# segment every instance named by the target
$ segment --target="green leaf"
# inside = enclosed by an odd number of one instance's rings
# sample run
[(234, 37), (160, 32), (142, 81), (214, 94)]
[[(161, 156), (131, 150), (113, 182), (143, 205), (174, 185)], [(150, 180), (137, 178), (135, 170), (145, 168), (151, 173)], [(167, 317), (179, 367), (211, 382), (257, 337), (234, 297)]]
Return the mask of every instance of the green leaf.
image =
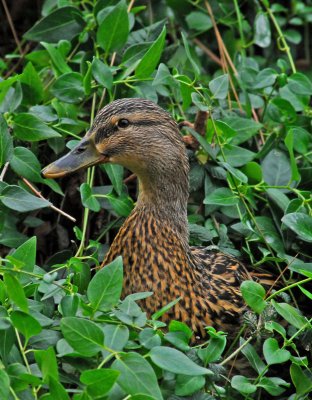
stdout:
[(11, 159), (13, 152), (13, 140), (10, 134), (9, 133), (6, 122), (2, 115), (0, 115), (0, 167), (5, 164), (5, 163)]
[(269, 338), (267, 339), (266, 339), (263, 345), (263, 353), (266, 361), (269, 365), (276, 364), (284, 363), (284, 362), (288, 361), (291, 355), (289, 351), (284, 349), (280, 349), (278, 343), (278, 341), (274, 338)]
[(285, 215), (282, 218), (282, 222), (289, 228), (297, 234), (300, 238), (301, 239), (308, 242), (312, 242), (312, 217), (306, 214), (297, 212), (293, 212), (295, 213), (290, 213)]
[(5, 371), (4, 369), (0, 369), (0, 398), (5, 399), (9, 399), (10, 393), (10, 379), (8, 375)]
[(202, 12), (198, 11), (194, 11), (186, 15), (186, 21), (189, 28), (201, 33), (206, 31), (212, 28), (213, 25), (210, 17), (206, 14)]
[(18, 138), (25, 141), (36, 141), (45, 140), (49, 138), (56, 137), (61, 137), (61, 135), (57, 132), (51, 128), (34, 115), (26, 113), (19, 113), (14, 119), (14, 135)]
[(292, 130), (290, 129), (288, 132), (284, 141), (289, 153), (291, 166), (291, 173), (292, 171), (291, 180), (294, 181), (298, 181), (300, 180), (300, 176), (297, 165), (293, 150), (294, 144), (294, 134)]
[(9, 273), (5, 273), (4, 276), (4, 281), (7, 291), (8, 295), (12, 302), (16, 304), (21, 310), (27, 313), (28, 311), (28, 302), (23, 288), (17, 278)]
[(55, 95), (54, 96), (63, 101), (69, 103), (78, 103), (82, 101), (84, 97), (85, 92), (84, 91), (83, 82), (83, 78), (81, 74), (76, 72), (69, 72), (60, 76), (55, 82), (51, 88), (51, 92)]
[(250, 344), (245, 344), (246, 341), (241, 336), (240, 341), (240, 346), (244, 345), (243, 349), (242, 347), (242, 352), (244, 355), (248, 360), (251, 366), (260, 374), (265, 370), (266, 366), (265, 364), (259, 356), (257, 352), (254, 347)]
[(239, 375), (235, 375), (232, 379), (231, 382), (231, 386), (238, 391), (243, 394), (250, 394), (254, 393), (257, 389), (257, 386), (251, 383), (247, 377)]
[(129, 30), (129, 22), (126, 2), (122, 0), (109, 12), (101, 22), (97, 32), (97, 43), (105, 50), (107, 54), (113, 51), (118, 51), (122, 49), (127, 41)]
[(213, 98), (218, 99), (225, 99), (228, 93), (229, 87), (229, 78), (228, 74), (224, 74), (224, 75), (219, 76), (211, 81), (209, 83), (209, 88), (212, 92)]
[(212, 375), (213, 373), (209, 370), (195, 363), (183, 353), (175, 349), (169, 347), (163, 346), (156, 346), (151, 349), (149, 354), (153, 362), (159, 367), (165, 370), (176, 374), (180, 374), (193, 376), (204, 375)]
[(262, 167), (263, 177), (265, 181), (268, 185), (275, 186), (283, 186), (288, 184), (291, 178), (291, 168), (289, 160), (285, 153), (279, 150), (274, 149), (265, 157), (262, 163)]
[(255, 135), (259, 131), (262, 126), (263, 125), (251, 119), (244, 118), (236, 116), (229, 116), (231, 117), (226, 117), (222, 120), (226, 123), (236, 132), (236, 136), (231, 140), (231, 144), (237, 145), (246, 141)]
[(232, 206), (238, 204), (239, 200), (238, 196), (234, 195), (230, 189), (226, 188), (217, 188), (210, 194), (206, 196), (203, 202), (204, 204), (217, 205), (228, 206)]
[(200, 349), (198, 349), (197, 353), (199, 357), (204, 363), (206, 365), (207, 365), (212, 362), (215, 362), (219, 360), (225, 348), (226, 344), (226, 336), (223, 334), (216, 334), (208, 331), (209, 335), (211, 336), (209, 341), (208, 346)]
[(246, 175), (244, 173), (237, 169), (233, 167), (229, 164), (226, 162), (219, 162), (220, 165), (224, 168), (235, 178), (240, 182), (245, 183), (247, 183), (248, 179)]
[(276, 205), (278, 206), (285, 212), (290, 202), (287, 196), (283, 193), (281, 189), (270, 188), (265, 190), (271, 200), (273, 200)]
[(108, 311), (109, 310), (118, 303), (122, 291), (123, 273), (122, 259), (120, 255), (112, 262), (104, 267), (99, 271), (96, 274), (92, 279), (89, 284), (87, 292), (88, 298), (91, 304), (95, 311), (100, 310)]
[(295, 141), (294, 139), (293, 145), (295, 150), (296, 151), (301, 154), (304, 154), (308, 152), (310, 140), (310, 135), (307, 130), (306, 130), (301, 127), (291, 127), (294, 137)]
[(36, 350), (34, 351), (35, 359), (42, 374), (42, 377), (44, 382), (48, 382), (50, 378), (54, 378), (55, 380), (59, 379), (57, 359), (56, 358), (55, 352), (53, 347), (50, 347), (45, 350)]
[(278, 75), (276, 71), (274, 69), (270, 68), (265, 68), (258, 73), (252, 87), (254, 88), (252, 89), (262, 89), (271, 86), (273, 86), (276, 80)]
[[(20, 268), (24, 271), (31, 272), (34, 270), (36, 259), (37, 237), (33, 235), (33, 237), (29, 239), (17, 248), (11, 255), (15, 259), (22, 262), (23, 264), (24, 265)], [(25, 278), (21, 276), (20, 280), (22, 283)]]
[(259, 314), (263, 311), (266, 306), (266, 302), (264, 299), (266, 294), (265, 290), (262, 285), (256, 282), (252, 281), (244, 281), (241, 285), (241, 291), (244, 299), (248, 306), (255, 312)]
[(290, 368), (290, 372), (291, 378), (296, 388), (296, 392), (299, 397), (303, 396), (308, 393), (312, 390), (312, 386), (311, 373), (310, 371), (306, 369), (305, 374), (303, 371), (300, 366), (297, 365), (293, 363)]
[(141, 79), (149, 77), (156, 68), (161, 56), (164, 47), (166, 34), (166, 27), (164, 26), (160, 35), (147, 51), (142, 58), (135, 70), (136, 77)]
[(91, 321), (85, 319), (74, 317), (66, 317), (61, 320), (61, 330), (66, 340), (73, 349), (80, 354), (87, 357), (91, 357), (96, 355), (103, 347), (104, 339), (104, 334), (101, 328), (95, 323)]
[(249, 183), (254, 184), (258, 183), (262, 181), (262, 170), (260, 165), (256, 162), (247, 162), (242, 168), (242, 170), (244, 173), (248, 178)]
[(312, 94), (312, 83), (310, 79), (305, 75), (301, 73), (293, 73), (288, 79), (289, 86), (290, 90), (296, 94), (300, 95), (304, 95), (311, 96)]
[(24, 34), (25, 39), (33, 41), (46, 41), (50, 43), (56, 43), (60, 40), (70, 40), (81, 32), (83, 28), (82, 22), (83, 22), (80, 11), (75, 7), (70, 6), (66, 6), (58, 9), (39, 21), (29, 30)]
[[(92, 72), (93, 76), (99, 84), (106, 88), (110, 90), (112, 88), (113, 84), (113, 76), (111, 70), (108, 65), (105, 64), (97, 58), (94, 58), (92, 64)], [(110, 165), (112, 164), (108, 164), (106, 165)]]
[[(257, 234), (262, 241), (262, 236), (268, 244), (275, 250), (279, 253), (284, 254), (285, 250), (284, 249), (284, 245), (282, 239), (273, 222), (269, 217), (261, 216), (257, 216), (253, 219), (255, 219), (256, 226), (255, 233)], [(261, 235), (258, 234), (261, 233)]]
[(114, 189), (119, 196), (121, 195), (123, 186), (123, 179), (124, 169), (121, 165), (108, 163), (106, 164), (102, 164), (102, 169), (104, 169), (108, 176), (114, 188)]
[(271, 42), (271, 32), (269, 20), (267, 15), (261, 12), (258, 12), (255, 19), (254, 26), (254, 43), (263, 48), (265, 48), (269, 46)]
[(16, 82), (15, 86), (10, 87), (4, 95), (4, 93), (0, 94), (0, 101), (3, 96), (3, 101), (1, 101), (0, 108), (0, 112), (2, 113), (9, 112), (11, 113), (15, 111), (20, 105), (22, 101), (23, 97), (22, 88), (20, 82)]
[(199, 390), (204, 387), (206, 380), (204, 376), (194, 376), (178, 375), (176, 382), (175, 390), (175, 394), (178, 396), (187, 396), (191, 395)]
[(183, 41), (183, 43), (187, 57), (190, 62), (192, 66), (195, 77), (199, 76), (200, 74), (200, 69), (196, 62), (194, 60), (191, 54), (191, 51), (188, 43), (187, 38), (183, 32), (181, 32), (181, 36)]
[(49, 43), (43, 42), (41, 42), (41, 44), (47, 51), (51, 59), (53, 65), (56, 69), (58, 74), (59, 73), (64, 74), (72, 72), (71, 68), (69, 66), (66, 61), (65, 57), (60, 50), (53, 45)]
[(24, 69), (22, 74), (19, 79), (22, 84), (23, 94), (23, 103), (25, 103), (33, 105), (37, 104), (41, 102), (43, 98), (43, 85), (41, 80), (36, 70), (33, 66), (31, 62), (29, 62)]
[(80, 189), (81, 198), (83, 206), (95, 212), (98, 212), (101, 208), (99, 203), (92, 193), (92, 189), (88, 183), (85, 183), (81, 184)]
[(133, 208), (133, 202), (132, 200), (127, 194), (123, 193), (119, 196), (117, 196), (113, 193), (109, 193), (111, 194), (105, 195), (105, 196), (116, 213), (120, 216), (127, 217), (131, 212)]
[(299, 310), (290, 305), (286, 303), (278, 303), (273, 300), (272, 299), (272, 303), (276, 311), (288, 322), (295, 327), (299, 329), (303, 328), (306, 324), (306, 319), (300, 314)]
[(41, 168), (40, 164), (34, 153), (25, 147), (15, 147), (13, 151), (13, 156), (10, 163), (11, 167), (17, 175), (24, 177), (29, 180), (33, 182), (43, 182), (40, 174)]
[(288, 124), (293, 124), (297, 119), (297, 115), (295, 109), (291, 103), (290, 98), (289, 101), (283, 98), (279, 97), (274, 97), (269, 103), (267, 109), (267, 116), (273, 121), (277, 123)]
[(106, 325), (103, 329), (105, 337), (104, 344), (107, 347), (111, 349), (116, 351), (120, 351), (124, 348), (128, 341), (129, 337), (129, 331), (127, 327), (123, 325)]
[(44, 199), (39, 198), (30, 194), (26, 191), (18, 186), (12, 185), (4, 188), (1, 193), (0, 197), (0, 201), (9, 208), (21, 212), (25, 212), (47, 207), (51, 206), (50, 202)]
[[(283, 379), (276, 377), (263, 377), (258, 384), (258, 387), (260, 387), (264, 388), (267, 392), (273, 396), (278, 396), (283, 393), (290, 384), (283, 380)], [(281, 387), (280, 385), (287, 386), (285, 387)]]
[(14, 327), (21, 333), (22, 333), (25, 338), (26, 342), (28, 342), (29, 338), (36, 335), (40, 333), (42, 329), (40, 324), (39, 323), (35, 318), (28, 314), (17, 310), (18, 311), (13, 311), (10, 316), (12, 322)]
[(152, 349), (153, 347), (161, 345), (161, 339), (160, 337), (154, 329), (150, 328), (146, 328), (142, 330), (139, 335), (140, 344), (144, 347), (148, 349)]
[(87, 392), (89, 396), (93, 399), (101, 398), (109, 392), (117, 380), (120, 373), (116, 370), (110, 369), (96, 369), (94, 370), (84, 370), (81, 375), (80, 380), (83, 384), (87, 385)]
[(290, 42), (297, 45), (302, 41), (302, 37), (301, 33), (297, 30), (293, 29), (288, 29), (284, 31), (285, 38)]
[[(224, 156), (227, 163), (228, 163), (233, 167), (238, 167), (245, 166), (245, 164), (249, 162), (255, 158), (256, 154), (253, 152), (244, 148), (228, 144), (224, 146), (223, 151)], [(221, 155), (217, 157), (221, 161), (223, 161), (223, 156)]]
[(126, 393), (131, 395), (140, 394), (144, 394), (152, 396), (155, 400), (162, 400), (163, 397), (159, 388), (156, 376), (154, 371), (150, 364), (140, 354), (131, 352), (122, 355), (112, 364), (112, 368), (118, 370), (120, 373), (117, 383), (123, 388)]
[(54, 378), (50, 377), (49, 380), (49, 386), (51, 398), (51, 400), (53, 399), (64, 400), (70, 400), (70, 398), (67, 392), (59, 380), (55, 380)]

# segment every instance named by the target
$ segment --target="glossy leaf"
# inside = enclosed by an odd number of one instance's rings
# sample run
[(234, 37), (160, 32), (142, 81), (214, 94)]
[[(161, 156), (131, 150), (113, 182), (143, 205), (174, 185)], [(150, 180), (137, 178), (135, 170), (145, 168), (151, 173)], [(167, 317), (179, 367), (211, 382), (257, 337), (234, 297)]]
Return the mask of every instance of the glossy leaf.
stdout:
[(4, 281), (9, 297), (12, 301), (14, 303), (23, 311), (26, 313), (28, 312), (28, 303), (23, 287), (15, 276), (9, 273), (5, 273), (4, 276)]
[(102, 48), (108, 53), (110, 51), (117, 51), (122, 49), (126, 42), (128, 37), (129, 29), (129, 23), (127, 11), (127, 6), (124, 0), (121, 0), (105, 17), (101, 22), (97, 32), (97, 41)]
[(140, 78), (144, 78), (149, 77), (151, 73), (155, 70), (159, 61), (164, 47), (165, 41), (166, 31), (166, 27), (164, 26), (162, 31), (156, 41), (155, 41), (144, 55), (135, 70), (136, 77)]
[(20, 139), (31, 142), (36, 141), (44, 140), (55, 137), (61, 137), (61, 135), (38, 118), (31, 114), (25, 113), (19, 113), (14, 119), (14, 136)]
[(289, 360), (290, 356), (290, 352), (288, 350), (284, 349), (280, 349), (277, 340), (274, 338), (269, 338), (265, 340), (263, 347), (263, 353), (266, 361), (269, 365), (274, 364), (278, 364), (283, 363)]
[(212, 92), (213, 98), (218, 99), (225, 99), (227, 95), (229, 87), (229, 79), (228, 74), (224, 74), (224, 75), (219, 76), (211, 81), (209, 83), (209, 88)]
[(39, 162), (33, 152), (24, 147), (15, 147), (14, 149), (12, 158), (10, 164), (15, 173), (20, 176), (24, 177), (29, 180), (33, 182), (40, 182), (43, 180), (40, 174), (41, 167)]
[(18, 186), (12, 185), (13, 186), (8, 186), (2, 190), (0, 197), (0, 201), (9, 208), (21, 212), (25, 212), (47, 207), (51, 205), (49, 201), (37, 197), (27, 192), (23, 189)]
[(5, 164), (5, 163), (11, 159), (13, 152), (13, 141), (11, 136), (8, 131), (6, 122), (2, 116), (0, 116), (0, 167)]
[(107, 394), (111, 389), (115, 383), (119, 375), (119, 371), (111, 369), (96, 369), (92, 370), (85, 370), (81, 373), (80, 379), (83, 384), (87, 385), (87, 392), (89, 396), (93, 399), (100, 398)]
[(66, 340), (73, 349), (78, 353), (82, 355), (87, 357), (91, 357), (95, 355), (103, 348), (104, 340), (104, 335), (102, 329), (97, 325), (93, 322), (85, 319), (74, 317), (66, 317), (61, 320), (61, 330)]
[(75, 7), (68, 6), (57, 9), (53, 12), (38, 22), (28, 31), (23, 35), (27, 40), (38, 41), (47, 41), (51, 43), (56, 43), (60, 40), (66, 39), (71, 40), (75, 36), (81, 32), (82, 27), (81, 20), (82, 22), (80, 11)]
[(115, 305), (116, 305), (120, 298), (122, 288), (123, 274), (122, 258), (119, 255), (114, 261), (107, 265), (99, 271), (95, 275), (90, 282), (88, 287), (87, 294), (90, 302), (95, 311), (100, 310), (107, 310), (111, 309)]
[(282, 222), (293, 231), (303, 240), (308, 242), (312, 242), (312, 217), (303, 213), (295, 212), (296, 213), (291, 213), (287, 214), (282, 217)]
[(264, 309), (266, 306), (266, 301), (264, 300), (266, 292), (265, 291), (264, 287), (260, 284), (256, 282), (245, 280), (241, 285), (241, 291), (244, 299), (249, 307), (255, 312), (260, 314)]
[(62, 75), (56, 80), (51, 89), (51, 91), (54, 95), (54, 96), (63, 101), (69, 103), (78, 103), (82, 101), (84, 96), (83, 78), (80, 73), (74, 72), (69, 72)]
[(111, 89), (113, 84), (113, 76), (110, 68), (100, 60), (98, 58), (94, 58), (92, 64), (92, 72), (93, 76), (97, 81), (99, 83), (104, 87), (108, 89)]
[(234, 195), (230, 189), (226, 188), (219, 188), (217, 189), (216, 189), (210, 194), (206, 196), (203, 202), (206, 204), (214, 205), (231, 206), (235, 205), (238, 203), (239, 199), (236, 195)]
[(156, 346), (151, 349), (150, 354), (152, 361), (159, 367), (167, 371), (177, 374), (181, 374), (194, 376), (203, 375), (212, 375), (212, 372), (210, 370), (200, 366), (194, 362), (180, 351), (164, 346)]
[(21, 311), (13, 311), (10, 316), (11, 319), (14, 327), (21, 333), (22, 333), (25, 338), (26, 341), (28, 341), (30, 337), (34, 336), (40, 333), (42, 329), (41, 325), (39, 323), (35, 318), (28, 314)]
[(88, 183), (84, 183), (80, 186), (80, 190), (82, 203), (84, 206), (85, 207), (95, 212), (98, 212), (100, 209), (100, 205), (97, 199), (93, 196), (91, 188)]
[(112, 365), (112, 367), (120, 372), (118, 380), (119, 385), (129, 394), (146, 394), (151, 396), (157, 400), (162, 400), (163, 397), (159, 388), (154, 370), (146, 360), (140, 354), (131, 352), (119, 357)]

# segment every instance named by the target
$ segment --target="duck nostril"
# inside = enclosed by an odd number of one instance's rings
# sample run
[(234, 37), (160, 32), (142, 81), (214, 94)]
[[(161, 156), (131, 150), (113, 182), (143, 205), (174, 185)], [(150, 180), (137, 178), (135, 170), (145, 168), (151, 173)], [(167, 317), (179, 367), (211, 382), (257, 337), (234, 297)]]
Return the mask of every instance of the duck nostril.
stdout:
[(78, 154), (79, 154), (83, 153), (86, 149), (86, 147), (81, 147), (83, 146), (79, 147), (76, 149), (75, 148), (75, 153)]

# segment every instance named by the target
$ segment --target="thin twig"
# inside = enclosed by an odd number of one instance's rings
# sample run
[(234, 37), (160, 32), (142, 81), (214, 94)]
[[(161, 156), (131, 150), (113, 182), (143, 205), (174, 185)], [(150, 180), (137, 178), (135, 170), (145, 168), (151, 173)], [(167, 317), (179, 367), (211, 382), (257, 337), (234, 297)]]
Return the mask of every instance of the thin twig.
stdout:
[(211, 60), (218, 64), (219, 66), (223, 66), (222, 65), (220, 58), (218, 57), (207, 47), (197, 38), (194, 38), (193, 41), (196, 44), (211, 58)]
[(6, 0), (2, 0), (2, 4), (5, 11), (6, 16), (14, 38), (15, 42), (20, 53), (22, 56), (23, 52), (22, 49), (21, 44), (17, 35), (9, 10), (6, 3)]
[[(24, 178), (22, 178), (23, 182), (29, 187), (36, 196), (42, 199), (46, 200), (42, 194), (26, 179)], [(52, 204), (49, 206), (55, 211), (59, 213), (63, 216), (69, 219), (74, 222), (76, 222), (76, 219), (70, 215), (66, 213)]]
[(228, 357), (219, 364), (221, 366), (225, 364), (236, 356), (253, 338), (253, 336), (251, 336), (238, 348)]
[(0, 178), (0, 182), (2, 182), (9, 166), (9, 162), (6, 162), (1, 173)]

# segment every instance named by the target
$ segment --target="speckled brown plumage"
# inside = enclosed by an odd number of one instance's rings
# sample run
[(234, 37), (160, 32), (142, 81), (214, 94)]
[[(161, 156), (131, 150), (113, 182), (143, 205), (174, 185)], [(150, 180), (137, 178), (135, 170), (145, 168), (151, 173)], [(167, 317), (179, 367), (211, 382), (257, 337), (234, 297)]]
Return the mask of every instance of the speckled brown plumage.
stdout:
[[(150, 101), (141, 99), (121, 99), (110, 104), (100, 111), (87, 135), (71, 153), (49, 167), (44, 172), (47, 177), (56, 177), (79, 168), (102, 162), (109, 162), (123, 165), (138, 176), (139, 184), (139, 192), (136, 206), (117, 234), (103, 263), (104, 266), (120, 254), (123, 258), (125, 278), (124, 283), (124, 296), (134, 292), (153, 291), (154, 295), (142, 301), (144, 308), (150, 315), (179, 296), (181, 300), (162, 318), (183, 320), (201, 337), (205, 336), (204, 326), (211, 325), (219, 329), (232, 332), (238, 327), (245, 306), (240, 293), (240, 284), (245, 280), (251, 278), (250, 274), (238, 260), (221, 252), (209, 251), (202, 247), (190, 247), (188, 243), (187, 207), (189, 166), (185, 147), (176, 123), (169, 114)], [(80, 163), (76, 161), (75, 156), (80, 156)]]

